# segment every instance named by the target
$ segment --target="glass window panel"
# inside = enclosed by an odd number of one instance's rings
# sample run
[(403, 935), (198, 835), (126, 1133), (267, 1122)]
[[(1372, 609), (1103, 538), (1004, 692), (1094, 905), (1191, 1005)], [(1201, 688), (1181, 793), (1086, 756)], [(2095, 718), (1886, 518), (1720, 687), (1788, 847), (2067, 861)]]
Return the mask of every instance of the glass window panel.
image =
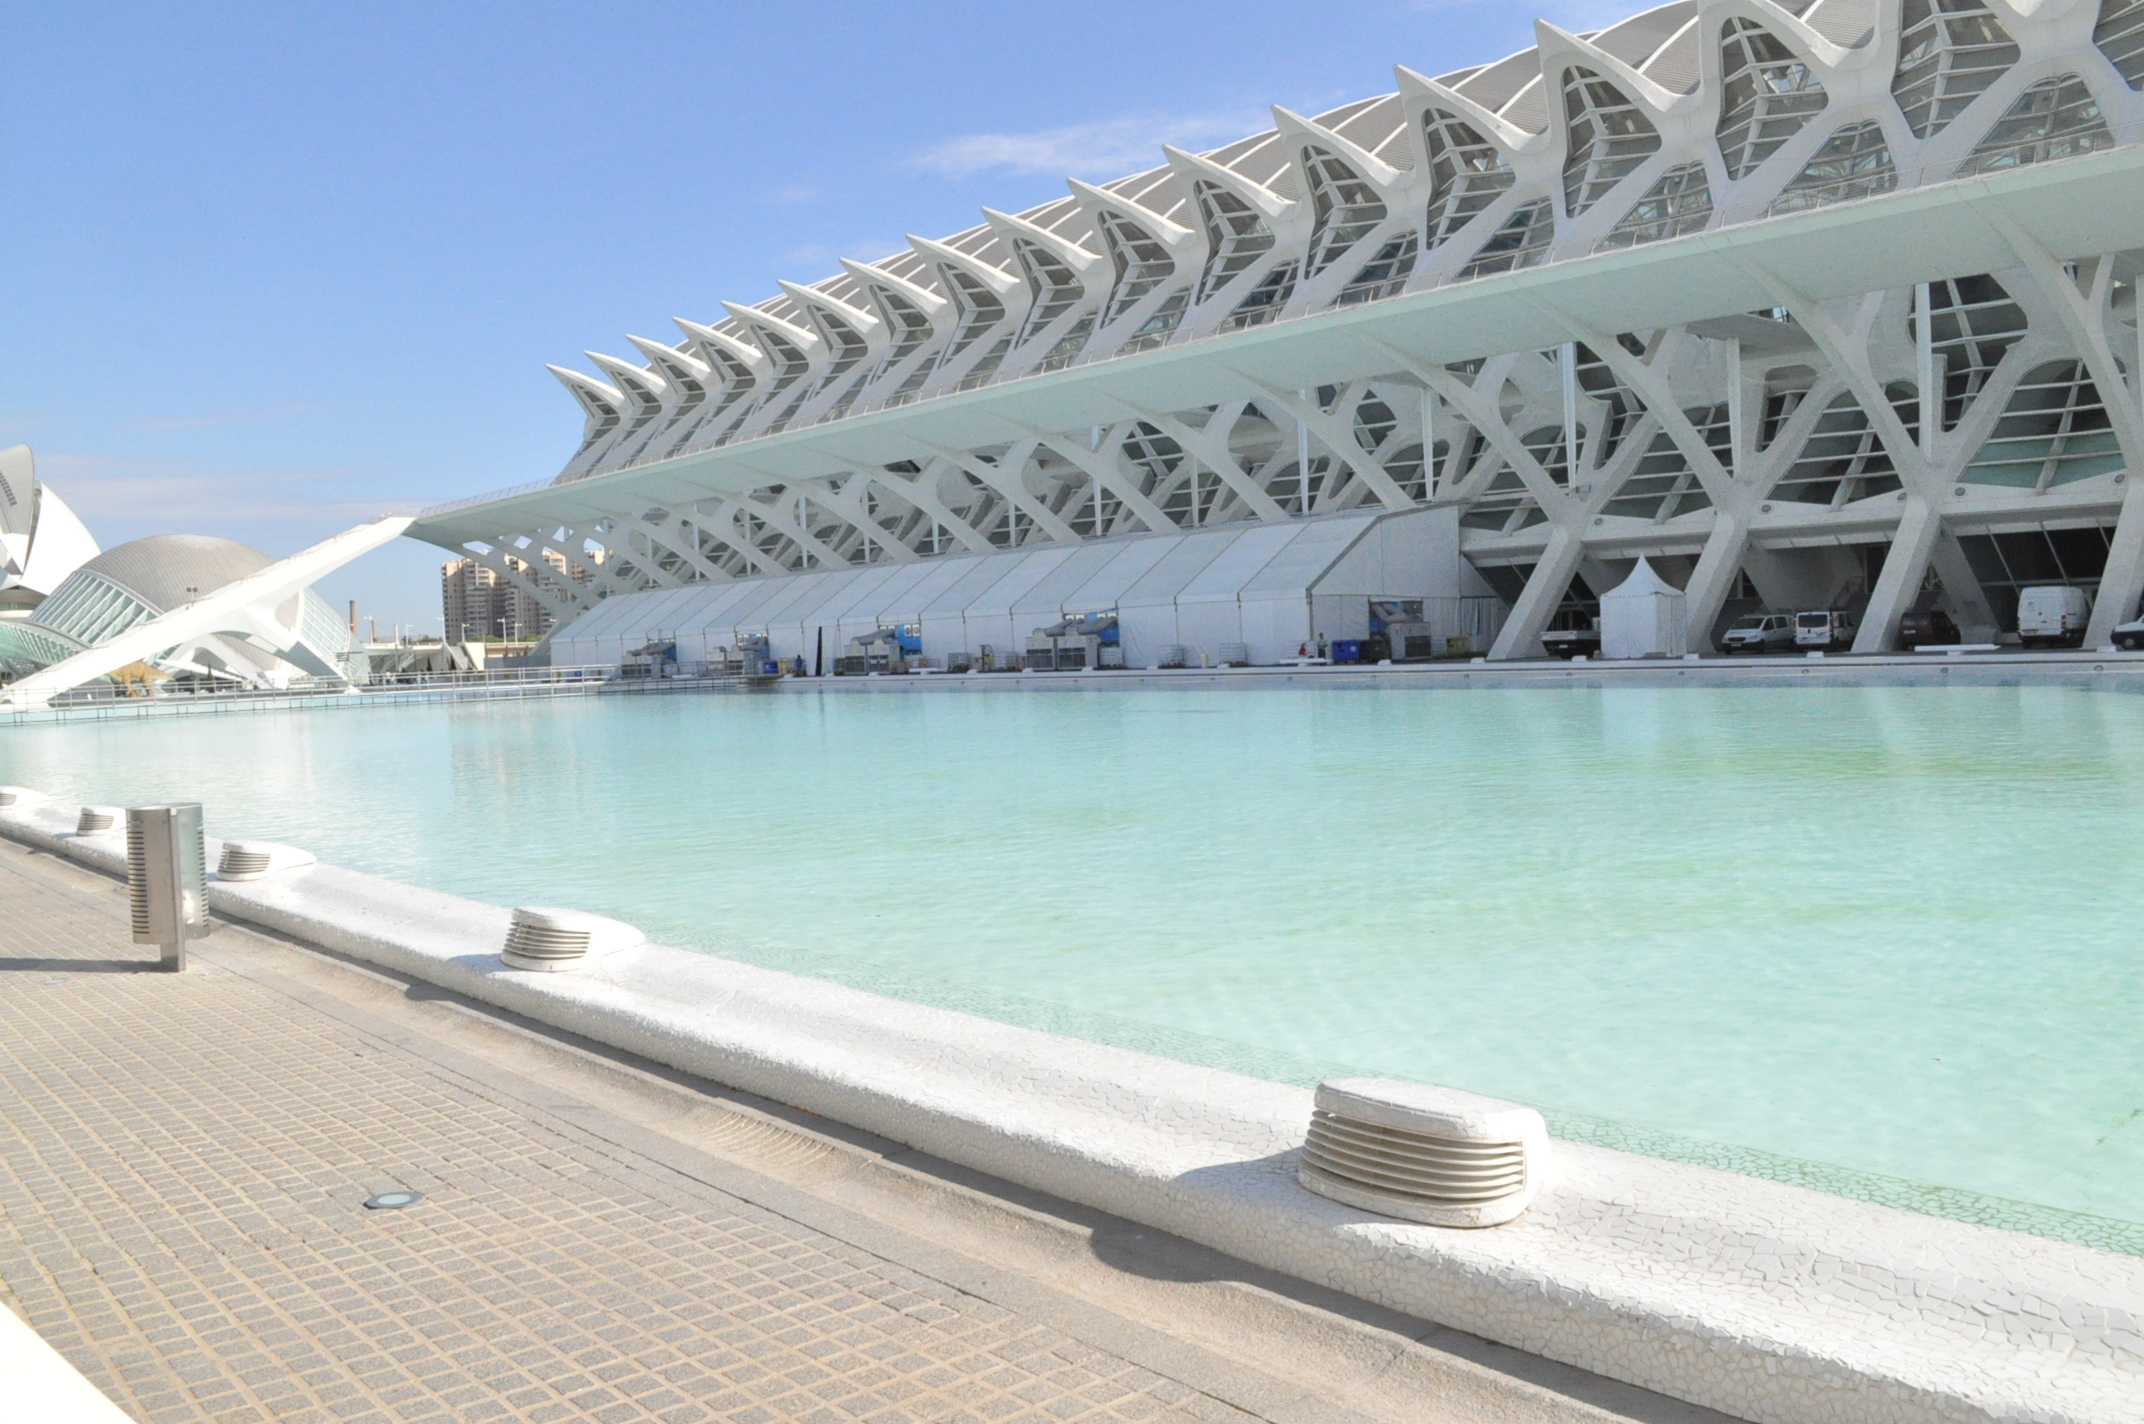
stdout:
[(1723, 94), (1717, 137), (1730, 181), (1738, 181), (1758, 167), (1823, 109), (1828, 99), (1822, 85), (1806, 62), (1754, 21), (1733, 18), (1722, 26)]
[(1903, 0), (1900, 51), (1892, 86), (1893, 95), (1915, 136), (1924, 140), (1940, 132), (2019, 58), (2018, 48), (1994, 14), (1979, 0)]
[(1670, 169), (1649, 189), (1611, 231), (1596, 244), (1595, 252), (1613, 250), (1667, 239), (1702, 230), (1710, 220), (1713, 210), (1712, 196), (1702, 163), (1693, 163)]
[(1965, 482), (2038, 491), (2122, 469), (2124, 464), (2104, 403), (2081, 361), (2046, 362), (2030, 371), (2012, 394), (1993, 430), (1961, 477)]
[(1274, 318), (1292, 295), (1297, 282), (1298, 264), (1292, 260), (1276, 268), (1246, 295), (1220, 327), (1223, 332), (1238, 330), (1264, 323)]
[(1575, 67), (1564, 72), (1563, 87), (1567, 140), (1564, 177), (1566, 211), (1573, 218), (1582, 215), (1661, 147), (1661, 138), (1647, 116), (1613, 84), (1586, 69)]
[(2144, 88), (2144, 0), (2102, 0), (2093, 36), (2094, 42), (2132, 89)]
[(1138, 224), (1114, 212), (1104, 210), (1098, 223), (1116, 275), (1106, 303), (1105, 324), (1115, 322), (1174, 274), (1175, 264), (1166, 247)]
[(1411, 231), (1382, 245), (1339, 295), (1336, 305), (1348, 305), (1384, 299), (1401, 293), (1414, 269), (1419, 250), (1419, 236)]
[[(1994, 277), (1983, 274), (1929, 283), (1931, 343), (1941, 370), (1944, 389), (1943, 430), (1954, 428), (2006, 353), (2027, 330), (2026, 315)], [(1915, 292), (1915, 310), (1908, 320), (1908, 335), (1918, 341), (1919, 293)]]
[(1310, 181), (1313, 215), (1313, 230), (1309, 246), (1308, 276), (1318, 276), (1385, 220), (1388, 211), (1372, 187), (1342, 160), (1319, 146), (1304, 146), (1299, 156)]
[(1538, 199), (1521, 205), (1505, 221), (1459, 274), (1462, 280), (1535, 266), (1544, 260), (1554, 236), (1553, 204), (1547, 199)]
[(1843, 127), (1831, 135), (1768, 208), (1768, 215), (1780, 215), (1886, 193), (1896, 186), (1896, 170), (1879, 122), (1870, 120)]
[(1510, 188), (1516, 176), (1507, 157), (1468, 123), (1444, 111), (1431, 109), (1424, 117), (1432, 183), (1423, 238), (1425, 250), (1434, 250)]
[(1199, 284), (1197, 302), (1204, 303), (1273, 248), (1276, 239), (1264, 219), (1241, 198), (1212, 181), (1201, 180), (1194, 184), (1194, 194), (1206, 231), (1209, 253)]
[(2053, 161), (2111, 147), (2114, 141), (2099, 105), (2079, 75), (2069, 74), (2040, 81), (2026, 90), (1999, 119), (1958, 170), (1958, 177), (2005, 170), (2033, 163)]

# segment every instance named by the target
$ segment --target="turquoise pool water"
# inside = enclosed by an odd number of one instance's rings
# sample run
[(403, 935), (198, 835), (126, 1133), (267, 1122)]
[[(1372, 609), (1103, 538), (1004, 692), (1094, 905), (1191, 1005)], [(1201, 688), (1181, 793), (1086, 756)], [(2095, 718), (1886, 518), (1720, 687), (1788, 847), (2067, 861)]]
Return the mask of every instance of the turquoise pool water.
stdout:
[(1727, 689), (1723, 690), (1300, 691), (646, 698), (467, 708), (417, 707), (14, 728), (0, 733), (0, 779), (95, 801), (200, 798), (215, 831), (293, 841), (334, 862), (498, 902), (576, 905), (625, 918), (665, 941), (1055, 1030), (1302, 1083), (1339, 1068), (1453, 1084), (1540, 1105), (1563, 1134), (2144, 1253), (2144, 875), (2144, 698), (2069, 689)]

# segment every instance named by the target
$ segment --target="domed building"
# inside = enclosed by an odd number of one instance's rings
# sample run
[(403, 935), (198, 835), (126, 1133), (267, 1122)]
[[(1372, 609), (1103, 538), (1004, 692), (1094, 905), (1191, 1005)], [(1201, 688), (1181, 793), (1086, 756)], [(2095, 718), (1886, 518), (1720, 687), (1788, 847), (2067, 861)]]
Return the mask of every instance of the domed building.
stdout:
[[(129, 542), (89, 558), (61, 581), (26, 618), (0, 620), (0, 664), (11, 678), (22, 677), (107, 643), (130, 630), (271, 567), (275, 562), (263, 553), (230, 540), (200, 535), (156, 535)], [(258, 687), (285, 687), (298, 675), (346, 681), (350, 635), (344, 623), (310, 589), (300, 589), (272, 609), (274, 627), (248, 628), (246, 616), (223, 620), (233, 626), (200, 632), (146, 660), (165, 673)]]

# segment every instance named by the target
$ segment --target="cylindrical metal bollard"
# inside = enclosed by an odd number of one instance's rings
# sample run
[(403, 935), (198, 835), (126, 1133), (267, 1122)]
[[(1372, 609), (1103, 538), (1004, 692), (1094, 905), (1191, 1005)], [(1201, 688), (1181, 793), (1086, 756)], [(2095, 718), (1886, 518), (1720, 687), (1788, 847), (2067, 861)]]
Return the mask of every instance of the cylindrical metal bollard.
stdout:
[(206, 901), (206, 857), (201, 805), (194, 803), (130, 808), (127, 812), (128, 887), (134, 943), (160, 945), (163, 969), (176, 972), (184, 969), (186, 940), (205, 937), (210, 929)]

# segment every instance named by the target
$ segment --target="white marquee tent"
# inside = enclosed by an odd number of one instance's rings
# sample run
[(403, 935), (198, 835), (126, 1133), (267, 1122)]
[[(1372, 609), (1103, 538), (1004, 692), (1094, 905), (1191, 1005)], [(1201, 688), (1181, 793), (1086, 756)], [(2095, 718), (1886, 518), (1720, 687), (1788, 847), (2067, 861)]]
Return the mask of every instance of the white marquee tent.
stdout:
[(1681, 657), (1688, 649), (1686, 594), (1661, 578), (1646, 559), (1640, 558), (1629, 577), (1614, 589), (1603, 594), (1600, 601), (1601, 654), (1606, 658)]
[(762, 634), (777, 658), (831, 663), (849, 639), (886, 626), (917, 625), (927, 658), (990, 648), (1016, 654), (1034, 630), (1077, 615), (1116, 613), (1128, 667), (1151, 666), (1170, 644), (1216, 657), (1222, 644), (1242, 643), (1255, 663), (1278, 663), (1321, 634), (1334, 639), (1364, 635), (1370, 597), (1423, 598), (1436, 633), (1469, 631), (1462, 598), (1486, 598), (1488, 590), (1458, 557), (1456, 516), (1447, 509), (1390, 514), (1365, 512), (1279, 525), (1240, 525), (1176, 535), (1154, 535), (688, 586), (611, 597), (552, 637), (553, 665), (618, 665), (628, 652), (654, 639), (675, 640), (680, 663), (709, 662), (710, 652)]

